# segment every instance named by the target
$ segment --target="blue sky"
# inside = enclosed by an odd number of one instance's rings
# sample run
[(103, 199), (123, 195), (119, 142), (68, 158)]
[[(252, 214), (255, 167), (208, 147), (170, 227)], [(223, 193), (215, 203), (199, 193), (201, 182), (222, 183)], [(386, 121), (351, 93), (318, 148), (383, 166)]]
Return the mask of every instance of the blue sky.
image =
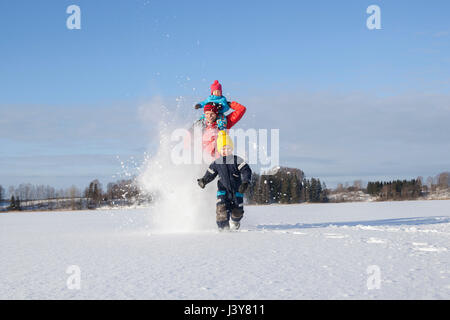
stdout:
[[(331, 185), (359, 178), (397, 178), (433, 175), (449, 169), (450, 156), (448, 123), (450, 119), (450, 23), (448, 17), (449, 1), (222, 1), (155, 1), (149, 0), (87, 1), (80, 0), (30, 1), (18, 0), (0, 2), (0, 153), (0, 184), (6, 186), (23, 182), (47, 183), (63, 187), (73, 184), (83, 186), (96, 176), (106, 183), (113, 180), (122, 169), (117, 159), (141, 158), (155, 144), (150, 133), (155, 123), (143, 121), (139, 111), (140, 106), (159, 97), (168, 105), (175, 105), (175, 97), (185, 97), (187, 114), (192, 115), (189, 103), (204, 99), (213, 80), (218, 79), (224, 84), (224, 94), (248, 107), (248, 113), (241, 123), (242, 127), (282, 128), (281, 164), (300, 167), (310, 176), (319, 176)], [(368, 30), (366, 8), (372, 4), (380, 5), (382, 30)], [(71, 3), (81, 7), (81, 30), (68, 30), (66, 9)]]

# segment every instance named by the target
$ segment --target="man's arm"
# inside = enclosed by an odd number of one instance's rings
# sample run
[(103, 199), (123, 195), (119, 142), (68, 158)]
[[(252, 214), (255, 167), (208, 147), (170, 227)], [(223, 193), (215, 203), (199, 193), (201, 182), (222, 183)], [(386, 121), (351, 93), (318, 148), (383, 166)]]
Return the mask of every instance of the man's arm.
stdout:
[(193, 125), (186, 131), (188, 131), (187, 133), (184, 137), (184, 147), (186, 150), (191, 149), (193, 149), (194, 141), (193, 142), (194, 132), (195, 128), (198, 127), (202, 128), (203, 124), (203, 119), (198, 119), (200, 120), (195, 121)]
[(230, 108), (234, 110), (232, 113), (227, 116), (227, 129), (229, 129), (233, 126), (242, 118), (246, 111), (246, 107), (234, 101), (230, 103), (229, 104)]

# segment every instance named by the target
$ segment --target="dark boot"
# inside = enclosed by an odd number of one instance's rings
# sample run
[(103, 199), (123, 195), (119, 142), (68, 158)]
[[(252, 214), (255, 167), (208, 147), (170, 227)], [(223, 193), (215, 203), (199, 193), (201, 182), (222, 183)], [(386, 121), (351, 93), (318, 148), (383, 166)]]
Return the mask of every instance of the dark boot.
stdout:
[(243, 215), (244, 212), (242, 208), (238, 207), (240, 208), (234, 208), (232, 211), (231, 216), (230, 229), (233, 230), (238, 230), (240, 227), (240, 220), (242, 219)]
[(217, 222), (219, 232), (220, 231), (226, 231), (230, 230), (230, 225), (229, 221), (226, 221), (222, 222)]
[(217, 204), (216, 211), (216, 222), (218, 226), (219, 230), (229, 230), (229, 215), (225, 204)]

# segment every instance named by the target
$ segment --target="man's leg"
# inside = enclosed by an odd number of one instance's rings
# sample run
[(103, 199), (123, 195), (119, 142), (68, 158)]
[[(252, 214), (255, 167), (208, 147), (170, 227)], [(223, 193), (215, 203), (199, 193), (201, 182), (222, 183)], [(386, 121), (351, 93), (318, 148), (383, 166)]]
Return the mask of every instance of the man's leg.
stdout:
[(230, 216), (229, 205), (229, 200), (228, 202), (226, 191), (222, 190), (218, 190), (217, 194), (216, 215), (216, 221), (217, 225), (220, 230), (227, 229), (229, 228), (229, 220)]

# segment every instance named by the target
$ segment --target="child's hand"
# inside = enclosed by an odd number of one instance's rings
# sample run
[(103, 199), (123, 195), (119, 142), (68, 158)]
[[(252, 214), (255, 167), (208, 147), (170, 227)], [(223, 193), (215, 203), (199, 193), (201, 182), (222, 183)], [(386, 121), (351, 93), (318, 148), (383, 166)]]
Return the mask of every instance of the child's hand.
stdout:
[(206, 184), (205, 183), (203, 178), (199, 179), (197, 179), (198, 185), (203, 189), (204, 189)]
[(244, 194), (247, 189), (249, 185), (249, 183), (247, 182), (242, 182), (242, 183), (239, 188), (238, 192)]
[(197, 109), (198, 109), (202, 108), (201, 104), (196, 104), (194, 108)]

